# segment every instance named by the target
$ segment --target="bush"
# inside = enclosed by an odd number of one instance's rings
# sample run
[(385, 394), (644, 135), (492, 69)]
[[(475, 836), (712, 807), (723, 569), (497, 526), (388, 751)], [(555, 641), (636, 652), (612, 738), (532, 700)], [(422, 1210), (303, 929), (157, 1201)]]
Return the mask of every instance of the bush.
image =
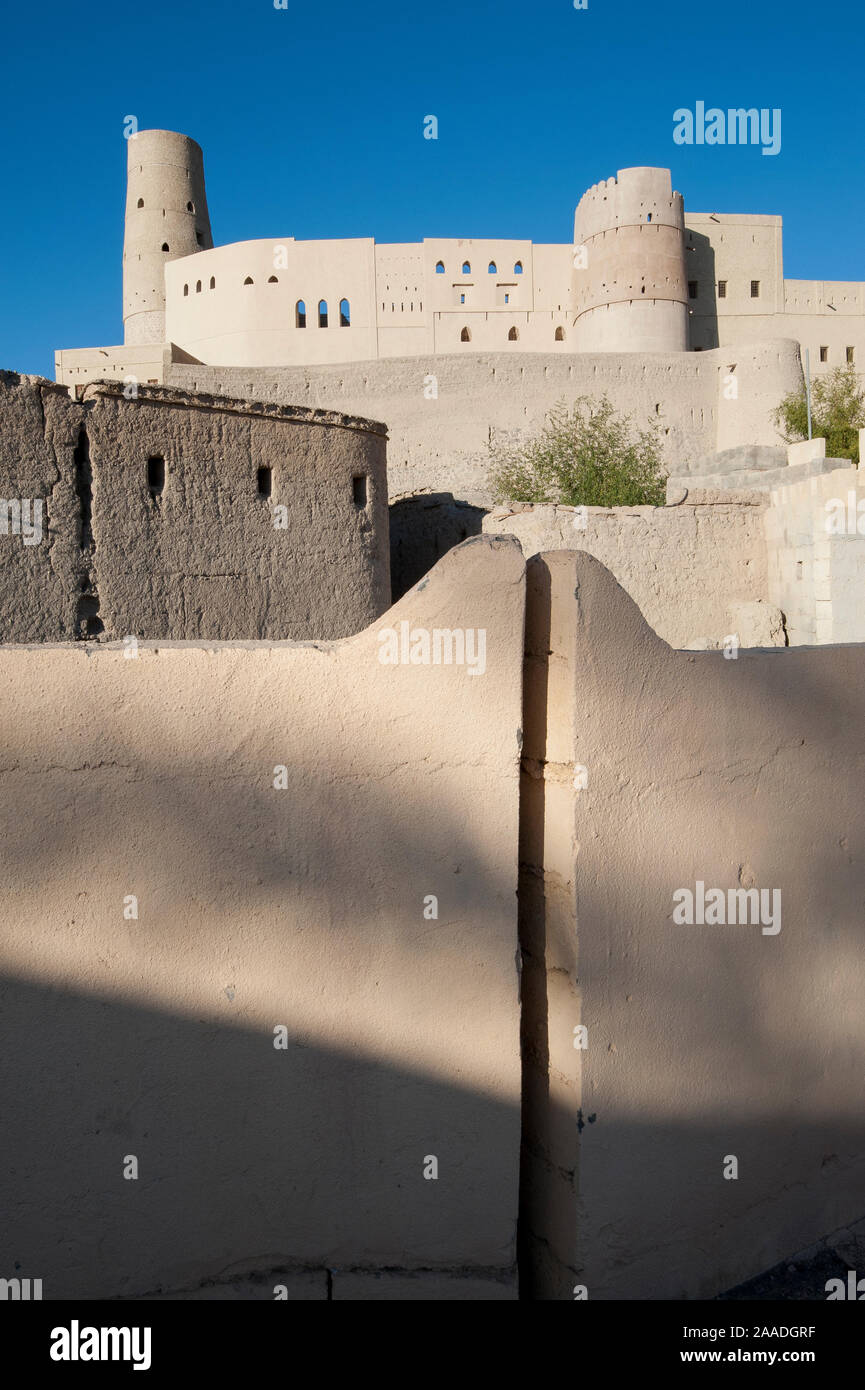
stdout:
[(630, 416), (617, 417), (612, 404), (606, 396), (594, 401), (587, 397), (578, 398), (571, 409), (562, 401), (549, 412), (539, 433), (530, 441), (514, 445), (490, 445), (491, 465), (488, 479), (496, 501), (609, 507), (664, 504), (666, 474), (661, 459), (660, 423), (651, 420), (647, 429), (634, 433)]
[[(859, 461), (858, 430), (865, 426), (865, 394), (853, 365), (835, 368), (811, 382), (812, 431), (813, 437), (826, 437), (826, 456)], [(808, 439), (806, 390), (804, 384), (801, 389), (787, 395), (771, 416), (786, 444)]]

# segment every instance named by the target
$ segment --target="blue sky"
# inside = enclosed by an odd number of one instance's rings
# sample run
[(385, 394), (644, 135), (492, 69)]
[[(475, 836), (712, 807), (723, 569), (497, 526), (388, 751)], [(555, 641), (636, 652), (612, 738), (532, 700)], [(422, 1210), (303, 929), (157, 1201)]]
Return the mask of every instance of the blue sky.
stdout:
[[(493, 4), (384, 0), (366, 8), (340, 0), (292, 0), (280, 11), (268, 0), (67, 4), (7, 7), (0, 72), (0, 163), (7, 199), (0, 225), (0, 367), (52, 376), (54, 348), (121, 343), (120, 297), (125, 165), (124, 117), (190, 134), (202, 144), (215, 243), (266, 236), (308, 238), (374, 236), (378, 241), (417, 240), (426, 235), (527, 237), (538, 242), (571, 240), (573, 208), (586, 187), (628, 165), (666, 165), (691, 211), (782, 213), (785, 221), (785, 274), (790, 278), (865, 279), (865, 98), (860, 70), (865, 21), (860, 0), (827, 0), (817, 7), (798, 0), (736, 0), (712, 5), (669, 0), (591, 0), (582, 12), (569, 0)], [(702, 100), (709, 106), (782, 109), (782, 148), (773, 158), (750, 146), (677, 146), (672, 142), (673, 111)], [(423, 140), (423, 117), (438, 116), (439, 140)]]

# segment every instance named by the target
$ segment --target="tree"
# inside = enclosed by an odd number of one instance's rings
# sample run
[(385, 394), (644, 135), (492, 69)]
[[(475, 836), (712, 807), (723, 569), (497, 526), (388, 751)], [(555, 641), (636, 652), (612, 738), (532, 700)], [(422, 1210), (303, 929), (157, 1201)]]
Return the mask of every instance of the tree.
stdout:
[[(837, 368), (813, 380), (811, 393), (812, 433), (814, 437), (825, 437), (827, 457), (850, 459), (857, 463), (859, 458), (858, 430), (865, 426), (865, 390), (861, 385), (853, 364)], [(789, 393), (772, 413), (774, 423), (786, 444), (808, 439), (807, 397), (804, 384), (799, 390)]]
[(561, 401), (549, 412), (539, 433), (528, 441), (514, 445), (490, 443), (490, 483), (496, 502), (523, 502), (605, 507), (664, 504), (666, 471), (663, 466), (659, 422), (650, 421), (646, 430), (634, 432), (630, 416), (617, 416), (610, 400), (604, 395), (598, 400), (580, 396), (570, 409)]

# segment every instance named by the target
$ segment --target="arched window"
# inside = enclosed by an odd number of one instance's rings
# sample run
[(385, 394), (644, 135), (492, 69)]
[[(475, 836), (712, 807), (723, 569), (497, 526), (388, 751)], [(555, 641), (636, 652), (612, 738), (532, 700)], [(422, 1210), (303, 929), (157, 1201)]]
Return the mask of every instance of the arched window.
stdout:
[(647, 218), (647, 220), (650, 224), (652, 220), (652, 213), (648, 213)]
[(169, 252), (169, 246), (167, 243), (163, 243), (161, 247), (162, 252), (166, 253)]
[(469, 327), (463, 327), (460, 337), (460, 342), (471, 342), (471, 335)]
[(344, 298), (339, 302), (339, 323), (341, 327), (350, 326), (350, 305), (348, 300)]
[(508, 341), (517, 341), (519, 337), (518, 331), (516, 327), (511, 327), (508, 334)]
[(274, 284), (278, 283), (278, 277), (274, 276), (269, 277), (267, 283), (270, 284)]
[(250, 286), (254, 284), (254, 280), (250, 277), (246, 277), (243, 282), (244, 286)]
[(435, 274), (444, 274), (445, 270), (444, 262), (438, 261), (435, 267)]
[(517, 261), (514, 265), (514, 274), (523, 274), (523, 269), (521, 261)]
[(196, 284), (196, 293), (200, 293), (202, 289), (202, 283), (203, 282), (199, 281)]
[(296, 328), (306, 328), (306, 307), (303, 299), (296, 302)]
[(184, 284), (183, 290), (183, 294), (184, 296), (188, 296), (189, 288), (188, 284)]
[(327, 301), (321, 300), (318, 305), (318, 324), (320, 328), (328, 328), (328, 310)]
[(470, 274), (471, 270), (470, 263), (467, 261), (462, 264), (462, 274)]
[(193, 213), (195, 210), (194, 205), (191, 201), (187, 201), (186, 208), (188, 212)]
[(143, 209), (145, 205), (143, 198), (139, 198), (137, 202), (137, 208)]
[(555, 333), (555, 341), (559, 342), (564, 341), (565, 335), (564, 328), (560, 326), (556, 328)]
[(497, 270), (496, 263), (491, 261), (488, 267), (488, 274), (496, 274)]
[(216, 281), (215, 282), (215, 277), (211, 277), (210, 282), (210, 288), (211, 290), (215, 289)]

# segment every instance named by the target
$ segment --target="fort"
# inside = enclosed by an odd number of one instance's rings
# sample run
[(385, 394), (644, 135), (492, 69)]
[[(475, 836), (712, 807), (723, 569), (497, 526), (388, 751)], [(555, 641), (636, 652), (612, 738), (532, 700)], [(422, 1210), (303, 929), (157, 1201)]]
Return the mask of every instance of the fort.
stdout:
[[(144, 130), (129, 140), (122, 346), (58, 351), (57, 382), (0, 372), (0, 493), (42, 510), (41, 542), (0, 545), (0, 837), (4, 850), (0, 1096), (17, 1155), (0, 1172), (6, 1258), (54, 1298), (549, 1299), (711, 1299), (810, 1249), (838, 1262), (862, 1249), (865, 1151), (862, 911), (865, 859), (859, 769), (865, 762), (865, 536), (826, 528), (828, 503), (865, 499), (860, 471), (817, 439), (782, 447), (769, 411), (802, 381), (803, 348), (820, 373), (865, 351), (863, 286), (783, 279), (780, 217), (687, 213), (666, 169), (629, 168), (587, 190), (575, 210), (573, 243), (429, 238), (419, 243), (255, 241), (214, 246), (199, 146), (180, 133)], [(557, 399), (602, 395), (664, 430), (666, 505), (608, 508), (492, 502), (486, 479), (490, 441), (526, 438)], [(729, 931), (700, 895), (706, 882), (746, 919), (777, 893), (761, 931)], [(683, 931), (670, 912), (683, 883), (697, 885), (702, 930)], [(122, 1182), (130, 1153), (145, 1179)]]

